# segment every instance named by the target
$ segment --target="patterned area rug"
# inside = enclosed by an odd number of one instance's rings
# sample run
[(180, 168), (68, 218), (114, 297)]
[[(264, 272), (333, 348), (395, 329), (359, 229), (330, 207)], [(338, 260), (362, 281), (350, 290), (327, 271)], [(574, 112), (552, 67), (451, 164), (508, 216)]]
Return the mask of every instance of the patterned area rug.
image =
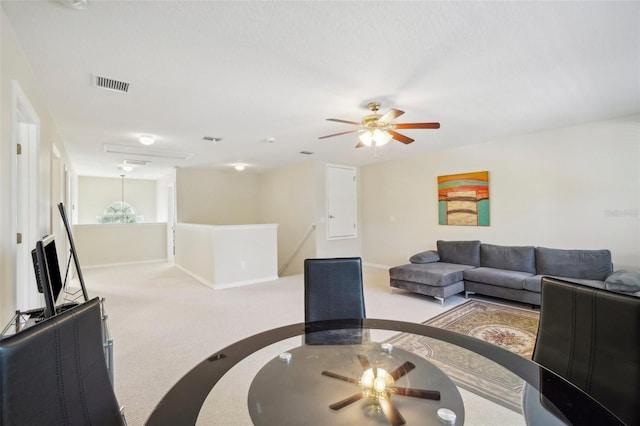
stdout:
[[(521, 395), (524, 381), (502, 367), (472, 352), (460, 348), (456, 348), (435, 339), (409, 334), (401, 334), (387, 341), (393, 345), (423, 356), (447, 373), (457, 385), (515, 411), (521, 412)], [(539, 319), (539, 311), (512, 307), (484, 301), (471, 300), (423, 323), (424, 324), (457, 332), (487, 341), (530, 359), (534, 348)]]

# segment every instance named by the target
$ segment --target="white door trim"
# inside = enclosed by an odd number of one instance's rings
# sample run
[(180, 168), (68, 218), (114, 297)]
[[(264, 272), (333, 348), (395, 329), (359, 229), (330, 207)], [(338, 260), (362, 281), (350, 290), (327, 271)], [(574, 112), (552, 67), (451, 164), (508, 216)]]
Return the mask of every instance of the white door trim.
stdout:
[(357, 238), (358, 234), (357, 225), (357, 169), (353, 166), (349, 166), (330, 164), (326, 164), (326, 190), (327, 240), (348, 239)]
[[(18, 233), (22, 233), (22, 244), (14, 244), (16, 300), (16, 309), (21, 310), (35, 308), (42, 305), (42, 299), (37, 290), (31, 256), (31, 249), (35, 247), (35, 243), (39, 237), (40, 214), (39, 197), (40, 119), (28, 99), (16, 80), (12, 80), (12, 121), (11, 202), (12, 206), (11, 219), (11, 238), (15, 241)], [(17, 148), (18, 143), (22, 143), (22, 154), (18, 157)], [(17, 189), (21, 186), (21, 192)]]

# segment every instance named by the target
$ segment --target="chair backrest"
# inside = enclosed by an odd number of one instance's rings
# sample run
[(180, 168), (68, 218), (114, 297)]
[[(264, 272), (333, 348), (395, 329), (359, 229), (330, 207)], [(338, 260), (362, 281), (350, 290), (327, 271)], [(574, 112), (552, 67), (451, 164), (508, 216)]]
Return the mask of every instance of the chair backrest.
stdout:
[(98, 297), (33, 325), (29, 328), (0, 340), (0, 425), (42, 424), (79, 425), (123, 425), (124, 421), (109, 378), (105, 359), (102, 338), (100, 303)]
[[(361, 259), (357, 257), (353, 258), (338, 258), (306, 259), (304, 263), (305, 303), (305, 322), (313, 321), (351, 319), (362, 319), (366, 317), (364, 300)], [(305, 344), (319, 345), (336, 344), (358, 344), (367, 339), (367, 332), (361, 329), (317, 331), (306, 333), (304, 337)]]
[(312, 321), (342, 319), (361, 319), (366, 317), (364, 300), (363, 287), (361, 258), (357, 257), (345, 258), (307, 259), (304, 263), (305, 305), (305, 321)]
[(612, 292), (552, 278), (542, 277), (540, 324), (532, 359), (568, 380), (590, 395), (627, 424), (640, 424), (640, 338), (640, 298)]

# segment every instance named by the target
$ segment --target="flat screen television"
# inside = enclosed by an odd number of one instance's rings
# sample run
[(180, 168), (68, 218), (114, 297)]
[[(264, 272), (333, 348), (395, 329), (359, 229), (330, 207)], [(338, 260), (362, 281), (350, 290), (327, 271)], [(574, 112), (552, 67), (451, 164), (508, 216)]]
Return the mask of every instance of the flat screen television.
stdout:
[(44, 297), (45, 303), (43, 317), (48, 318), (56, 314), (56, 302), (62, 290), (63, 285), (61, 277), (54, 237), (52, 235), (43, 238), (36, 243), (35, 253), (32, 253), (34, 262), (34, 268), (36, 275), (36, 280), (38, 283), (38, 289), (41, 289)]

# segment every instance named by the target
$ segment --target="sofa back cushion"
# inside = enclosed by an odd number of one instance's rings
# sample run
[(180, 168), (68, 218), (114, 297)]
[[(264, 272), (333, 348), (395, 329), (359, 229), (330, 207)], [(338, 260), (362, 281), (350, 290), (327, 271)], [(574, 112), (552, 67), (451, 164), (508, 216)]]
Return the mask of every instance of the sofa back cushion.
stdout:
[(535, 250), (537, 274), (561, 277), (589, 279), (596, 280), (605, 280), (608, 274), (612, 272), (612, 263), (610, 251), (605, 249), (601, 250), (571, 250), (536, 247)]
[(504, 246), (488, 244), (481, 244), (480, 249), (480, 266), (505, 270), (527, 272), (532, 274), (536, 274), (535, 249), (533, 246)]
[(480, 266), (480, 246), (481, 242), (479, 240), (469, 241), (449, 241), (437, 240), (437, 249), (441, 262), (460, 264), (465, 265)]

